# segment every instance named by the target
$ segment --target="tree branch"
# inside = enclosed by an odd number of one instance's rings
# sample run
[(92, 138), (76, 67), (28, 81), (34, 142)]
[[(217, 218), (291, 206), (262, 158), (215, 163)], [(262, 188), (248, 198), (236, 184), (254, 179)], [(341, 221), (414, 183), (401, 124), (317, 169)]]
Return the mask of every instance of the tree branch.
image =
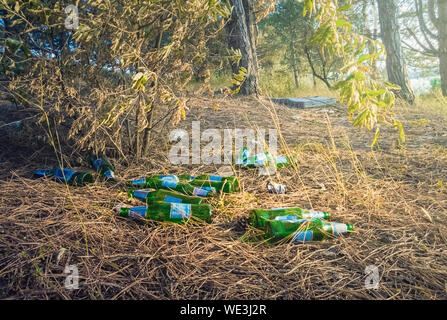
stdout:
[(428, 0), (428, 8), (429, 16), (431, 21), (439, 31), (441, 27), (440, 24), (439, 17), (437, 17), (435, 11), (435, 7), (434, 0)]
[(430, 39), (429, 41), (428, 36), (435, 40), (438, 40), (438, 35), (430, 31), (430, 29), (428, 28), (423, 15), (423, 6), (421, 2), (421, 0), (415, 0), (416, 12), (419, 22), (420, 27), (425, 39), (426, 39), (427, 43), (430, 43)]
[(409, 28), (406, 29), (415, 40), (418, 44), (424, 51), (428, 53), (433, 54), (439, 55), (439, 50), (434, 47), (430, 42), (428, 42), (429, 48), (426, 47), (418, 38), (413, 31)]
[(422, 54), (426, 56), (433, 57), (438, 57), (438, 55), (437, 54), (425, 51), (419, 50), (413, 47), (403, 40), (401, 40), (404, 45), (405, 45), (405, 49), (416, 52)]

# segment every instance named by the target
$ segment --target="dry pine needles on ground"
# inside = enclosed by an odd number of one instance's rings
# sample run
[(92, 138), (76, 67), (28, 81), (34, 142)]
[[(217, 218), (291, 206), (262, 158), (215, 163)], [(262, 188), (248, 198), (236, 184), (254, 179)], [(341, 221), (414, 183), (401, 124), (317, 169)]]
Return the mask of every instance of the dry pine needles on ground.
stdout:
[[(441, 144), (426, 144), (419, 127), (407, 129), (407, 150), (398, 150), (390, 143), (381, 145), (381, 150), (374, 152), (367, 148), (371, 135), (350, 127), (343, 110), (339, 108), (332, 113), (319, 110), (296, 110), (278, 106), (272, 111), (266, 101), (197, 99), (184, 126), (198, 118), (203, 128), (239, 128), (243, 126), (275, 127), (275, 120), (279, 124), (290, 154), (297, 158), (296, 167), (280, 169), (275, 180), (286, 184), (289, 192), (284, 195), (266, 194), (264, 177), (260, 177), (255, 170), (237, 170), (242, 186), (242, 193), (221, 196), (213, 200), (213, 224), (180, 225), (141, 223), (117, 216), (112, 209), (118, 204), (128, 202), (122, 187), (99, 182), (83, 187), (70, 187), (48, 180), (30, 180), (30, 173), (40, 157), (33, 155), (33, 164), (23, 158), (21, 169), (13, 169), (20, 161), (4, 162), (0, 174), (0, 297), (11, 299), (314, 299), (445, 299), (447, 295), (447, 197), (442, 181), (446, 181), (447, 149)], [(249, 210), (256, 207), (270, 208), (294, 205), (328, 211), (336, 221), (355, 224), (355, 234), (319, 243), (269, 245), (262, 241), (256, 231), (246, 223)], [(139, 163), (128, 166), (117, 165), (117, 173), (125, 180), (156, 172), (174, 173), (217, 172), (214, 166), (172, 166), (167, 161), (167, 152), (161, 148)], [(67, 276), (64, 272), (67, 265), (76, 265), (79, 271), (79, 289), (68, 290), (63, 286)], [(375, 264), (379, 271), (379, 284), (377, 290), (365, 288), (365, 267)], [(443, 126), (443, 119), (433, 119), (423, 130), (426, 134), (432, 130), (438, 132)], [(3, 144), (2, 151), (8, 152), (8, 147)]]

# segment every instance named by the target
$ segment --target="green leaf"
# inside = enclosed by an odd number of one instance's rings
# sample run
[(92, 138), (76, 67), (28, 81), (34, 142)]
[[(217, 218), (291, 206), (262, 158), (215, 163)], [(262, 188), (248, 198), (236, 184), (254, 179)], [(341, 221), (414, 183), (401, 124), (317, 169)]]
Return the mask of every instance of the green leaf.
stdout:
[(345, 27), (349, 29), (347, 30), (351, 30), (352, 26), (353, 25), (349, 22), (345, 20), (340, 18), (341, 19), (337, 19), (335, 23), (338, 28), (343, 28)]
[(357, 61), (360, 64), (367, 60), (370, 60), (374, 58), (376, 56), (373, 54), (363, 54), (365, 55), (361, 55)]
[(399, 85), (388, 82), (385, 82), (385, 83), (387, 87), (387, 88), (392, 89), (399, 90), (402, 88)]
[(376, 143), (378, 139), (380, 134), (380, 130), (379, 127), (377, 127), (374, 140), (373, 141), (371, 145), (371, 148), (373, 148)]
[(359, 81), (363, 81), (367, 79), (366, 78), (364, 74), (362, 72), (358, 71), (354, 73), (354, 76), (355, 80)]

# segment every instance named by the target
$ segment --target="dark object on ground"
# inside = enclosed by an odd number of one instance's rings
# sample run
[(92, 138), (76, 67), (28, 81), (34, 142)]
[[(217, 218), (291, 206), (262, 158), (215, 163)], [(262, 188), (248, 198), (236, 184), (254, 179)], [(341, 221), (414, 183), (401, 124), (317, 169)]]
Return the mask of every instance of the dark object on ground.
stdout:
[(335, 98), (322, 97), (316, 96), (314, 97), (292, 98), (272, 98), (271, 100), (272, 102), (285, 105), (289, 107), (301, 108), (306, 109), (304, 108), (324, 107), (336, 105), (337, 101)]
[(285, 185), (281, 184), (280, 184), (273, 182), (268, 181), (267, 184), (267, 189), (269, 193), (284, 194), (287, 192), (287, 189)]

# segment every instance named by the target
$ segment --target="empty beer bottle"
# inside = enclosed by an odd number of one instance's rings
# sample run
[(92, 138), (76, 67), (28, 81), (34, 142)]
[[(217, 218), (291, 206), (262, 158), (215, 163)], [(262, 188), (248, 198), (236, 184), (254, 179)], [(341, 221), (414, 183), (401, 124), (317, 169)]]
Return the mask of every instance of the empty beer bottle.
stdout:
[(129, 189), (128, 192), (129, 197), (135, 198), (148, 204), (158, 201), (158, 202), (177, 203), (182, 203), (201, 204), (203, 198), (192, 196), (188, 196), (180, 193), (167, 190), (161, 189), (155, 191), (139, 190), (135, 190)]
[(207, 222), (211, 222), (211, 206), (207, 204), (196, 204), (176, 203), (154, 202), (147, 206), (142, 206), (127, 208), (129, 207), (117, 206), (115, 209), (121, 216), (134, 218), (139, 220), (146, 219), (165, 222), (183, 223), (190, 219), (199, 219)]
[(234, 183), (229, 182), (231, 181), (225, 180), (221, 181), (201, 180), (196, 179), (189, 182), (192, 185), (197, 186), (202, 188), (205, 187), (213, 188), (217, 191), (219, 192), (221, 191), (225, 193), (232, 193), (236, 191)]
[(185, 194), (190, 195), (194, 195), (202, 197), (207, 197), (212, 196), (216, 194), (216, 188), (206, 186), (202, 187), (194, 186), (189, 183), (183, 182), (178, 182), (176, 178), (170, 177), (165, 177), (161, 179), (155, 178), (143, 178), (135, 180), (129, 181), (127, 184), (128, 187), (133, 188), (143, 188), (162, 189), (173, 190)]
[(267, 152), (265, 153), (257, 154), (253, 156), (249, 156), (245, 166), (250, 167), (262, 167), (269, 166), (269, 164), (277, 165), (275, 166), (278, 167), (283, 167), (289, 164), (289, 159), (285, 156), (272, 156)]
[(192, 218), (196, 218), (207, 222), (211, 222), (211, 206), (208, 204), (199, 204), (177, 203), (154, 202), (147, 206), (147, 213), (146, 217), (158, 221), (166, 221), (178, 223), (182, 223)]
[(115, 168), (106, 160), (102, 158), (99, 158), (92, 156), (91, 159), (92, 164), (96, 171), (100, 174), (105, 177), (106, 180), (114, 180), (115, 176), (114, 172)]
[(146, 218), (147, 208), (146, 206), (131, 207), (131, 208), (120, 206), (115, 207), (115, 211), (119, 213), (121, 216), (126, 217), (131, 217), (136, 219), (141, 220)]
[(133, 180), (127, 182), (127, 186), (133, 188), (148, 188), (152, 186), (157, 186), (157, 189), (161, 187), (161, 186), (165, 186), (170, 187), (170, 186), (175, 187), (179, 181), (178, 177), (174, 175), (155, 175), (145, 178), (141, 178)]
[(284, 156), (278, 156), (272, 155), (268, 152), (251, 155), (250, 151), (247, 147), (243, 147), (239, 155), (236, 159), (236, 165), (244, 167), (265, 167), (271, 164), (275, 165), (277, 167), (284, 167), (290, 163), (288, 157)]
[(202, 174), (204, 175), (195, 176), (195, 180), (204, 180), (220, 182), (227, 181), (233, 185), (233, 191), (237, 192), (240, 188), (240, 183), (238, 177), (232, 176), (225, 177), (217, 175)]
[(91, 173), (83, 172), (79, 172), (71, 169), (63, 168), (57, 168), (55, 169), (46, 169), (38, 170), (34, 171), (34, 176), (37, 177), (45, 177), (43, 176), (49, 177), (56, 181), (66, 183), (70, 185), (83, 185), (89, 183), (93, 183), (94, 179)]
[(181, 180), (187, 181), (190, 183), (194, 180), (199, 181), (197, 180), (203, 181), (201, 180), (209, 181), (222, 182), (227, 181), (227, 182), (232, 184), (233, 186), (233, 190), (235, 191), (239, 191), (240, 185), (239, 179), (237, 177), (233, 176), (225, 177), (217, 175), (204, 174), (197, 176), (193, 176), (185, 174), (177, 176)]
[(267, 238), (274, 242), (286, 238), (290, 237), (294, 243), (313, 241), (319, 241), (350, 232), (351, 232), (355, 229), (352, 225), (348, 224), (333, 222), (326, 222), (318, 218), (310, 219), (287, 219), (283, 217), (277, 217), (278, 219), (266, 221), (266, 238)]
[(320, 211), (307, 210), (297, 207), (288, 207), (286, 208), (275, 208), (268, 210), (255, 209), (250, 211), (250, 216), (253, 226), (257, 228), (263, 229), (267, 220), (275, 219), (284, 219), (282, 218), (276, 218), (279, 217), (287, 217), (285, 219), (313, 219), (311, 218), (330, 219), (330, 214), (326, 212)]

